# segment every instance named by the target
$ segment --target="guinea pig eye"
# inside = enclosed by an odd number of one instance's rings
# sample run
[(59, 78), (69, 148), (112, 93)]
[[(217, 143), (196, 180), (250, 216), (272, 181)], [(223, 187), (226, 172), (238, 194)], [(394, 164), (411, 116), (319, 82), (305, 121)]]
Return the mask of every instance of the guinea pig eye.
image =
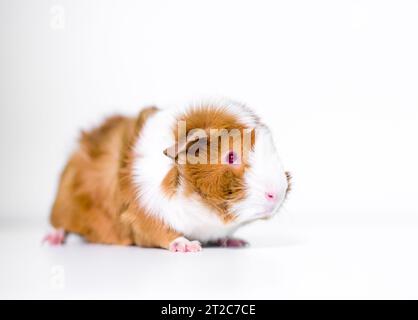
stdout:
[(237, 160), (237, 156), (235, 152), (232, 151), (228, 153), (227, 158), (227, 162), (230, 164), (234, 164)]

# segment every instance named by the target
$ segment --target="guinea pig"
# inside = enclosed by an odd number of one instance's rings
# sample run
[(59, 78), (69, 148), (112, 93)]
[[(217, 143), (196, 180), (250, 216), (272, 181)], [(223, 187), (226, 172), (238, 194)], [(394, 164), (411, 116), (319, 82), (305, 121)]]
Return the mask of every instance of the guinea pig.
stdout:
[(227, 247), (241, 247), (247, 245), (246, 241), (233, 238), (234, 232), (240, 227), (258, 219), (266, 219), (272, 217), (282, 205), (290, 189), (290, 174), (285, 171), (278, 156), (270, 131), (250, 109), (241, 103), (225, 100), (199, 103), (178, 108), (160, 109), (156, 107), (148, 107), (142, 110), (137, 117), (113, 116), (92, 131), (82, 131), (77, 150), (73, 153), (62, 173), (50, 220), (55, 230), (44, 238), (51, 244), (62, 244), (67, 233), (75, 233), (94, 243), (129, 245), (162, 248), (179, 252), (198, 252), (205, 245), (215, 245)]

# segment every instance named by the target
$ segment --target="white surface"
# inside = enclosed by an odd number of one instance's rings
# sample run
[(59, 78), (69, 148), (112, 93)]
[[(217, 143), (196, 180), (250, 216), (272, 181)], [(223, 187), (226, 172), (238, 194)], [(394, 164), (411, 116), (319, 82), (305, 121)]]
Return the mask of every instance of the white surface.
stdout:
[[(0, 298), (51, 298), (56, 299), (71, 298), (182, 299), (271, 299), (306, 298), (359, 299), (418, 298), (418, 259), (416, 247), (418, 240), (418, 229), (410, 227), (289, 228), (281, 226), (274, 222), (260, 223), (241, 232), (253, 245), (246, 249), (205, 249), (200, 253), (181, 254), (155, 249), (92, 245), (87, 245), (74, 236), (69, 239), (69, 243), (62, 247), (40, 246), (43, 228), (17, 226), (2, 228), (0, 235)], [(262, 231), (264, 235), (253, 235)]]

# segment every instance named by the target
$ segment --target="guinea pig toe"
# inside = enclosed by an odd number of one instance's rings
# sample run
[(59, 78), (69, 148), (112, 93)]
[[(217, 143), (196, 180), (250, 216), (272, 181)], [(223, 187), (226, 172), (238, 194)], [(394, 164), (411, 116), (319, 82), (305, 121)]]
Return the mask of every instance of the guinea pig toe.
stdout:
[(196, 241), (191, 241), (189, 245), (187, 247), (190, 253), (191, 252), (198, 252), (202, 250), (202, 248), (200, 242), (195, 240)]
[(238, 239), (232, 238), (227, 240), (227, 247), (239, 248), (248, 246), (249, 244), (248, 242), (242, 239)]
[(66, 234), (64, 229), (56, 229), (44, 236), (42, 243), (43, 242), (44, 244), (45, 242), (49, 244), (49, 245), (56, 246), (61, 245), (64, 243)]
[(223, 238), (217, 240), (216, 244), (221, 247), (232, 248), (240, 248), (248, 246), (249, 244), (248, 242), (242, 239), (232, 238)]
[(201, 245), (199, 241), (190, 241), (187, 239), (183, 237), (179, 237), (170, 243), (169, 248), (170, 251), (175, 252), (198, 252), (202, 250)]

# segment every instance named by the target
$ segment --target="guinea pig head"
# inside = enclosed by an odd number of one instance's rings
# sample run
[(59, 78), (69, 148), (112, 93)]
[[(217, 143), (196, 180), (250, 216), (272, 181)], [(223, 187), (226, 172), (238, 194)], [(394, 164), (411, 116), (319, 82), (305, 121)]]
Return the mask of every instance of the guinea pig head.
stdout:
[(278, 156), (269, 130), (249, 111), (243, 108), (242, 113), (248, 112), (245, 118), (222, 107), (199, 107), (191, 110), (178, 118), (176, 129), (176, 144), (163, 152), (173, 160), (177, 170), (179, 182), (185, 195), (197, 197), (207, 205), (215, 210), (225, 222), (236, 222), (240, 223), (258, 219), (271, 217), (278, 209), (283, 202), (289, 189), (290, 176), (285, 172)]

